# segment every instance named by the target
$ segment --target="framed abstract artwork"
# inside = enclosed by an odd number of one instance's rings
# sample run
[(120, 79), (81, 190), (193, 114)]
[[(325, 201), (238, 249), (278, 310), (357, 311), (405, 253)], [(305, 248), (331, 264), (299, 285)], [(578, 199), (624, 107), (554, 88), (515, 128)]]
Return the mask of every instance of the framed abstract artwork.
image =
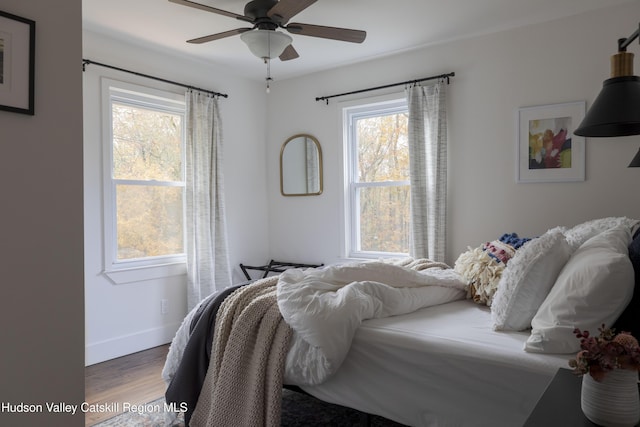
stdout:
[(558, 182), (585, 181), (585, 138), (572, 134), (584, 117), (586, 109), (585, 101), (519, 108), (517, 114), (517, 168), (516, 175), (518, 183), (539, 182)]
[(34, 84), (35, 32), (35, 21), (24, 18), (0, 11), (0, 110), (3, 110), (30, 115), (34, 115)]

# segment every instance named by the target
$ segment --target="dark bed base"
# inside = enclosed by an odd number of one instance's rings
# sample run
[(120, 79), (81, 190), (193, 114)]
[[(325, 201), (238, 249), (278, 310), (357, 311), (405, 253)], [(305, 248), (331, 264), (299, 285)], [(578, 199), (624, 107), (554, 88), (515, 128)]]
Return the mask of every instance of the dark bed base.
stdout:
[[(371, 415), (367, 413), (362, 412), (352, 408), (349, 408), (359, 413), (359, 421), (358, 426), (365, 427), (371, 427)], [(294, 385), (283, 385), (284, 388), (289, 390), (303, 394), (317, 400), (320, 400), (305, 391), (299, 387)], [(337, 405), (340, 406), (342, 405)]]

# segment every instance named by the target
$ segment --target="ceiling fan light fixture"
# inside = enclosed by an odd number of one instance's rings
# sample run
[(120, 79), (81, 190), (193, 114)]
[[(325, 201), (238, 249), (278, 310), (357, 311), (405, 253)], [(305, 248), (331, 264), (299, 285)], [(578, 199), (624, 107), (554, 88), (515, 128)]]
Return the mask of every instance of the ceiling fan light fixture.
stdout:
[(246, 44), (252, 53), (257, 57), (265, 60), (272, 59), (281, 55), (288, 46), (292, 43), (293, 39), (289, 35), (273, 30), (255, 30), (242, 33), (240, 37), (242, 41)]

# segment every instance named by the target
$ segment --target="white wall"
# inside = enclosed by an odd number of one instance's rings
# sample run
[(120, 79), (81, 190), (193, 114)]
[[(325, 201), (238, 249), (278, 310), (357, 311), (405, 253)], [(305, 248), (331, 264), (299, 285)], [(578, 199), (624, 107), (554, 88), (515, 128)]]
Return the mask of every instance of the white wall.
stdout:
[[(617, 38), (629, 36), (637, 27), (640, 14), (640, 1), (538, 25), (452, 42), (274, 84), (269, 98), (268, 173), (270, 208), (270, 254), (272, 258), (309, 262), (337, 262), (341, 256), (340, 238), (342, 183), (341, 167), (342, 137), (340, 102), (379, 95), (392, 90), (332, 99), (328, 105), (315, 101), (315, 97), (451, 72), (457, 73), (449, 87), (449, 162), (450, 178), (448, 212), (449, 227), (447, 261), (451, 263), (469, 246), (477, 246), (506, 232), (517, 232), (522, 236), (535, 236), (556, 225), (572, 225), (591, 218), (622, 215), (640, 219), (640, 201), (636, 196), (640, 178), (640, 170), (626, 167), (640, 146), (640, 138), (586, 139), (586, 181), (575, 183), (547, 183), (517, 184), (515, 180), (516, 130), (515, 114), (519, 107), (586, 100), (588, 107), (600, 90), (603, 80), (609, 77), (609, 57), (617, 51)], [(278, 157), (281, 144), (290, 136), (301, 132), (315, 135), (321, 143), (324, 157), (324, 194), (314, 197), (285, 198), (278, 193)], [(636, 41), (629, 49), (639, 55)]]
[[(234, 272), (234, 282), (245, 280), (239, 268), (239, 262), (251, 265), (266, 263), (268, 254), (267, 188), (264, 178), (266, 174), (266, 97), (262, 84), (235, 77), (228, 69), (138, 48), (94, 33), (84, 31), (83, 57), (91, 60), (227, 94), (228, 98), (218, 99), (223, 127), (225, 191), (230, 259)], [(103, 274), (102, 161), (100, 110), (100, 80), (101, 76), (181, 93), (186, 89), (94, 65), (88, 65), (84, 74), (85, 153), (84, 158), (85, 169), (86, 323), (86, 363), (91, 364), (169, 342), (186, 314), (186, 276), (179, 276), (115, 285)], [(168, 314), (162, 315), (160, 309), (160, 299), (168, 299)]]
[[(0, 276), (2, 280), (2, 297), (0, 301), (0, 340), (2, 344), (0, 370), (0, 402), (15, 404), (23, 403), (44, 405), (48, 402), (63, 402), (80, 405), (84, 398), (83, 343), (83, 246), (82, 187), (82, 112), (81, 59), (81, 0), (60, 1), (52, 8), (50, 0), (1, 0), (0, 10), (36, 21), (35, 90), (35, 116), (29, 116), (0, 110), (0, 193), (3, 199), (0, 214)], [(85, 426), (83, 413), (75, 416), (51, 413), (45, 410), (41, 413), (29, 414), (0, 412), (0, 425), (46, 426)]]

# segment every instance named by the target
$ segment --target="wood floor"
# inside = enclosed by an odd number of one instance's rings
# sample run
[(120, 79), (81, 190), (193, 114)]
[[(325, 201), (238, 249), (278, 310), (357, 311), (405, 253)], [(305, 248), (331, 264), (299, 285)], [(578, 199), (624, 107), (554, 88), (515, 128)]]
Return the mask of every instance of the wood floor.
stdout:
[[(96, 404), (101, 405), (103, 409), (111, 409), (115, 407), (114, 403), (120, 403), (119, 408), (122, 413), (122, 405), (126, 402), (136, 405), (147, 403), (163, 396), (165, 391), (165, 385), (161, 377), (161, 373), (168, 352), (169, 344), (147, 350), (101, 363), (85, 367), (85, 400), (90, 405)], [(87, 412), (85, 418), (85, 426), (91, 426), (114, 416), (120, 413), (108, 410), (104, 412)]]

